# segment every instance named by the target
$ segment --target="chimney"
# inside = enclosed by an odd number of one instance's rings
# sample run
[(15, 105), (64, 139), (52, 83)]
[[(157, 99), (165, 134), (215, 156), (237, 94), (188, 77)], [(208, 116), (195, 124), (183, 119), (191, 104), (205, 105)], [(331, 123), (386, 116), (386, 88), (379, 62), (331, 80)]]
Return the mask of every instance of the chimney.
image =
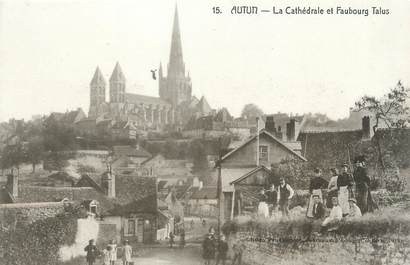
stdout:
[(362, 119), (362, 128), (363, 138), (365, 139), (369, 139), (370, 137), (370, 132), (371, 134), (370, 127), (370, 117), (368, 116), (364, 116)]
[(294, 138), (296, 137), (295, 132), (295, 127), (296, 123), (295, 119), (290, 119), (290, 120), (286, 125), (286, 132), (287, 140), (289, 141), (293, 141), (297, 140)]
[(18, 176), (13, 174), (11, 174), (7, 176), (7, 185), (6, 185), (9, 192), (14, 198), (18, 197)]
[(193, 183), (192, 186), (195, 187), (199, 187), (200, 183), (198, 177), (194, 177), (193, 179)]
[(111, 198), (115, 198), (116, 197), (115, 186), (115, 175), (111, 173), (107, 172), (103, 175), (102, 183), (103, 181), (102, 185), (105, 191), (107, 196)]
[(272, 116), (266, 116), (266, 120), (265, 127), (266, 131), (268, 131), (270, 133), (274, 135), (276, 134), (276, 130), (275, 126), (274, 117)]

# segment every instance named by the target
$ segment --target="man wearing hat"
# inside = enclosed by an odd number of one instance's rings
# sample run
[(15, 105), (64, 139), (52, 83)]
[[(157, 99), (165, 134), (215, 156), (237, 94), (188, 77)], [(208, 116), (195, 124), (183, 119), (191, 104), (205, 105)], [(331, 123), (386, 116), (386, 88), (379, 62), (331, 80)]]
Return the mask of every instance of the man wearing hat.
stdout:
[(344, 216), (348, 214), (349, 212), (349, 206), (348, 199), (352, 197), (354, 197), (353, 194), (352, 189), (354, 182), (352, 175), (348, 172), (348, 166), (346, 162), (342, 166), (342, 172), (339, 177), (338, 175), (337, 181), (338, 195), (338, 202), (341, 208), (342, 208), (343, 214)]
[(370, 178), (368, 177), (366, 168), (364, 167), (364, 163), (365, 161), (364, 156), (360, 156), (355, 159), (355, 170), (353, 174), (354, 180), (356, 184), (356, 196), (359, 208), (363, 214), (367, 212), (368, 210), (368, 197), (370, 181)]
[(347, 217), (350, 218), (354, 218), (361, 217), (362, 215), (360, 208), (356, 205), (357, 202), (355, 198), (350, 198), (349, 201), (349, 213)]

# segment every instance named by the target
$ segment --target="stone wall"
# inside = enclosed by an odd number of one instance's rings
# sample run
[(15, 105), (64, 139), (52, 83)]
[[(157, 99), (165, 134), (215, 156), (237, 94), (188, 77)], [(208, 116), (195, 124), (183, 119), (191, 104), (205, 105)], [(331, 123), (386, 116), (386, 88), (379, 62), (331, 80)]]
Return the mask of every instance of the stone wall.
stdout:
[[(230, 236), (228, 242), (230, 249), (232, 249), (233, 243), (239, 241), (242, 245), (244, 249), (242, 259), (243, 263), (247, 265), (266, 265), (270, 264), (285, 265), (296, 265), (313, 264), (317, 265), (350, 264), (408, 264), (410, 249), (408, 239), (404, 238), (408, 242), (402, 241), (383, 241), (381, 237), (378, 243), (372, 243), (371, 239), (359, 238), (352, 237), (348, 238), (344, 237), (338, 237), (334, 235), (312, 238), (312, 240), (304, 242), (296, 236), (294, 241), (293, 239), (286, 243), (278, 243), (278, 239), (270, 240), (266, 237), (256, 236), (248, 232), (239, 232), (234, 236)], [(230, 250), (230, 257), (234, 254)], [(291, 233), (288, 237), (288, 239), (292, 237)]]
[(26, 203), (4, 204), (0, 204), (0, 223), (6, 226), (11, 225), (17, 222), (33, 223), (32, 222), (50, 217), (53, 217), (60, 213), (64, 212), (64, 204), (61, 202), (47, 202), (43, 203)]

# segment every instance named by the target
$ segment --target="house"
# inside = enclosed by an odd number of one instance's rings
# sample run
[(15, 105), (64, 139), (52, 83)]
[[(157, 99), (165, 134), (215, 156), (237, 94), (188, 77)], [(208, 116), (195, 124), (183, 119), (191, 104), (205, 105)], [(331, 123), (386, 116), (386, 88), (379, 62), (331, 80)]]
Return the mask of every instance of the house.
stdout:
[[(22, 219), (39, 219), (54, 215), (64, 209), (64, 203), (74, 203), (80, 205), (89, 215), (97, 220), (101, 231), (108, 231), (115, 236), (117, 241), (121, 242), (126, 239), (133, 243), (151, 243), (156, 240), (158, 212), (157, 204), (156, 177), (139, 177), (131, 175), (117, 175), (105, 173), (101, 176), (95, 175), (83, 175), (74, 187), (61, 187), (35, 186), (20, 184), (16, 175), (9, 175), (5, 187), (0, 190), (0, 206), (8, 204), (0, 209), (7, 208), (20, 207), (24, 209)], [(102, 244), (111, 239), (102, 237), (98, 239)]]
[(194, 215), (204, 217), (218, 217), (218, 205), (217, 186), (207, 186), (203, 187), (201, 186), (193, 191), (192, 195), (189, 198), (187, 209), (190, 215)]
[(118, 158), (122, 157), (126, 157), (136, 165), (141, 165), (141, 163), (152, 157), (152, 155), (142, 147), (138, 145), (134, 147), (134, 146), (127, 145), (123, 145), (121, 146), (113, 146), (113, 153), (114, 157)]
[[(247, 192), (235, 189), (241, 185), (254, 186), (254, 189), (260, 189), (267, 186), (275, 181), (270, 170), (271, 166), (279, 163), (284, 160), (291, 159), (300, 162), (307, 162), (306, 158), (265, 129), (263, 129), (257, 134), (251, 137), (240, 145), (223, 156), (220, 162), (220, 168), (222, 185), (221, 208), (220, 206), (221, 215), (226, 219), (230, 219), (235, 215), (243, 212), (243, 207), (251, 205), (251, 199), (253, 195), (247, 196), (242, 196)], [(213, 171), (213, 184), (216, 185), (218, 176), (218, 170)]]
[(74, 186), (75, 182), (75, 179), (67, 173), (63, 171), (59, 171), (48, 176), (47, 179), (50, 186), (61, 187), (70, 187)]
[(183, 159), (166, 159), (163, 155), (159, 154), (151, 158), (147, 159), (141, 163), (141, 167), (148, 169), (153, 174), (157, 176), (159, 180), (166, 180), (170, 182), (174, 181), (177, 179), (185, 181), (192, 177), (192, 169), (193, 163), (187, 160)]
[(156, 185), (156, 177), (145, 177), (130, 175), (115, 175), (107, 172), (100, 176), (83, 175), (76, 185), (78, 187), (91, 187), (103, 194), (109, 199), (113, 206), (100, 213), (103, 217), (100, 223), (106, 225), (111, 225), (117, 233), (117, 239), (121, 241), (125, 239), (135, 243), (151, 243), (156, 240), (157, 220), (158, 215)]
[(327, 169), (334, 167), (338, 168), (343, 163), (352, 161), (360, 148), (364, 151), (371, 146), (370, 138), (371, 140), (370, 118), (366, 116), (362, 118), (362, 126), (356, 129), (343, 130), (339, 129), (333, 130), (329, 129), (325, 130), (308, 130), (306, 129), (301, 132), (298, 138), (302, 146), (301, 154), (308, 159), (312, 167), (317, 167)]

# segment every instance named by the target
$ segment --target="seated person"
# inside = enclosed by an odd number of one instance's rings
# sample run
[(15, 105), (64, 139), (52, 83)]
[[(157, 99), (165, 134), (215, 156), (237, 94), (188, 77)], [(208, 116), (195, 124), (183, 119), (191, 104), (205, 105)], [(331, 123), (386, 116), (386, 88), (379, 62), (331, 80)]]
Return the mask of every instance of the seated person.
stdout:
[(347, 218), (354, 218), (361, 217), (362, 215), (360, 208), (356, 205), (357, 202), (355, 198), (351, 198), (347, 201), (349, 201), (349, 215), (348, 213)]
[(337, 227), (338, 223), (342, 220), (343, 214), (342, 209), (338, 203), (338, 199), (337, 197), (333, 197), (332, 199), (332, 203), (333, 207), (330, 212), (329, 216), (323, 221), (322, 226), (322, 231), (332, 231), (337, 229)]
[(318, 220), (318, 219), (322, 219), (325, 215), (325, 209), (323, 204), (321, 200), (319, 195), (313, 195), (314, 203), (312, 211), (313, 219)]

